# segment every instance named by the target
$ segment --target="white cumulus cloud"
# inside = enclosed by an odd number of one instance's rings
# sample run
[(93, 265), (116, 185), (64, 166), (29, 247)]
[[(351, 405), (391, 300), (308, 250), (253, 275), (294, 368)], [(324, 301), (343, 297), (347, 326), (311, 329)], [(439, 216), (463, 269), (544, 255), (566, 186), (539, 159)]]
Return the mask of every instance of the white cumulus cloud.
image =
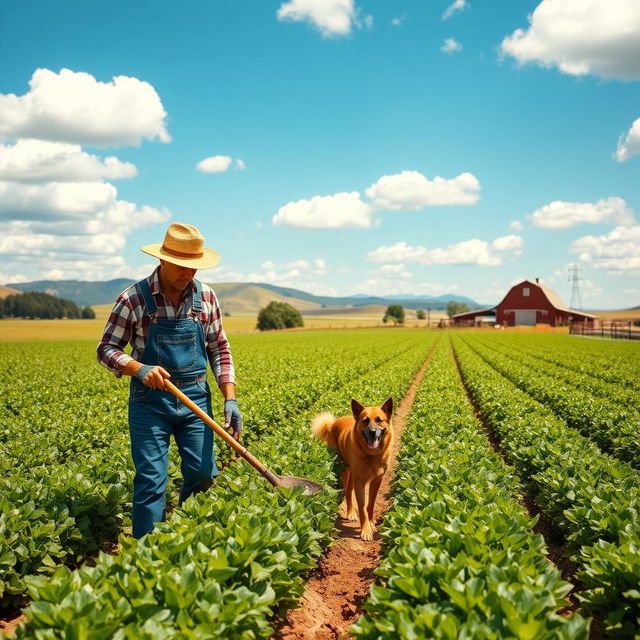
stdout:
[(13, 139), (26, 138), (100, 146), (140, 145), (143, 139), (167, 142), (171, 140), (166, 128), (165, 119), (167, 115), (158, 94), (150, 84), (133, 77), (123, 76), (114, 77), (110, 82), (99, 82), (91, 74), (64, 69), (57, 73), (47, 69), (36, 69), (29, 83), (30, 89), (26, 95), (0, 94), (0, 137)]
[(613, 275), (633, 274), (640, 273), (640, 225), (615, 227), (609, 234), (597, 236), (585, 236), (577, 239), (570, 246), (570, 253), (579, 254), (580, 260), (599, 270), (604, 270)]
[(423, 265), (440, 264), (438, 265), (474, 264), (480, 266), (497, 266), (503, 263), (503, 254), (508, 252), (519, 253), (522, 246), (521, 241), (515, 240), (516, 236), (509, 236), (496, 239), (493, 244), (477, 239), (473, 239), (451, 244), (442, 248), (429, 249), (423, 246), (412, 246), (403, 241), (391, 246), (382, 246), (368, 253), (367, 258), (370, 262), (401, 263), (415, 263)]
[(26, 139), (19, 140), (13, 145), (0, 145), (0, 180), (19, 182), (90, 182), (103, 179), (131, 178), (137, 175), (136, 167), (130, 163), (122, 162), (114, 157), (108, 157), (103, 160), (94, 155), (82, 151), (80, 145)]
[(117, 277), (135, 277), (139, 272), (127, 264), (120, 254), (126, 245), (128, 235), (136, 228), (168, 222), (172, 215), (168, 210), (147, 206), (139, 207), (133, 203), (116, 199), (117, 193), (113, 185), (101, 183), (51, 183), (32, 185), (0, 182), (0, 262), (5, 256), (8, 270), (17, 275), (31, 274), (29, 279), (41, 279), (44, 274), (52, 274), (52, 263), (62, 279), (109, 279)]
[(230, 156), (222, 155), (217, 155), (215, 156), (207, 157), (199, 162), (195, 167), (200, 171), (206, 173), (226, 172), (232, 163), (232, 159)]
[(345, 36), (349, 34), (356, 19), (356, 10), (353, 0), (291, 0), (281, 4), (277, 12), (277, 16), (280, 21), (307, 22), (317, 28), (324, 37), (335, 36)]
[(592, 74), (607, 78), (640, 79), (640, 2), (636, 0), (542, 0), (529, 17), (530, 26), (526, 29), (518, 29), (504, 39), (501, 45), (502, 53), (513, 57), (520, 63), (537, 63), (546, 67), (556, 66), (564, 73), (576, 76)]
[(266, 283), (295, 288), (316, 293), (318, 295), (337, 295), (337, 290), (321, 280), (314, 279), (315, 276), (325, 275), (328, 270), (325, 262), (321, 259), (307, 260), (302, 259), (284, 263), (280, 263), (270, 260), (265, 261), (256, 272), (242, 272), (230, 267), (222, 266), (199, 272), (199, 278), (207, 282), (249, 282)]
[(295, 202), (290, 202), (279, 209), (272, 219), (272, 224), (277, 225), (303, 229), (354, 228), (370, 228), (372, 224), (372, 210), (370, 206), (361, 200), (359, 192), (343, 192), (328, 196), (315, 196), (310, 199), (302, 199)]
[(619, 162), (623, 162), (635, 155), (640, 154), (640, 117), (633, 122), (633, 123), (628, 132), (620, 138), (615, 156)]
[(32, 280), (25, 275), (20, 273), (11, 274), (11, 275), (1, 272), (0, 273), (0, 284), (12, 283), (15, 284), (28, 282)]
[(513, 220), (509, 225), (511, 229), (516, 231), (520, 231), (523, 229), (523, 225), (521, 221), (517, 220)]
[(624, 199), (617, 197), (611, 197), (592, 203), (577, 203), (561, 201), (554, 201), (536, 210), (529, 217), (535, 227), (554, 230), (571, 228), (583, 223), (598, 224), (627, 225), (634, 224), (635, 220), (634, 212), (627, 204)]
[(51, 182), (43, 184), (28, 184), (12, 182), (0, 182), (0, 219), (41, 220), (57, 220), (74, 219), (85, 216), (91, 216), (108, 207), (115, 201), (117, 191), (113, 185), (100, 182)]
[(298, 272), (305, 271), (318, 275), (322, 275), (327, 273), (326, 263), (321, 259), (316, 259), (312, 262), (301, 259), (286, 263), (279, 263), (269, 260), (263, 263), (259, 268), (265, 271), (286, 271), (297, 270)]
[(447, 179), (437, 176), (431, 181), (418, 171), (404, 171), (399, 174), (384, 176), (366, 190), (366, 194), (373, 202), (374, 206), (381, 209), (396, 210), (417, 210), (427, 206), (456, 205), (468, 205), (475, 204), (479, 198), (480, 184), (478, 180), (473, 174), (465, 172), (452, 179)]
[(217, 173), (226, 172), (231, 166), (234, 161), (236, 169), (240, 170), (244, 170), (246, 166), (243, 160), (239, 158), (234, 160), (232, 157), (225, 155), (218, 155), (204, 158), (196, 165), (196, 169), (204, 173)]
[(491, 245), (492, 249), (499, 252), (512, 252), (515, 254), (520, 254), (524, 245), (523, 237), (513, 234), (505, 236), (501, 237), (494, 240)]
[(404, 264), (386, 264), (378, 268), (375, 273), (381, 276), (391, 278), (396, 278), (409, 279), (413, 277), (413, 273), (407, 271)]
[(464, 0), (454, 0), (454, 2), (443, 12), (442, 17), (443, 20), (447, 20), (456, 14), (460, 13), (469, 7), (468, 1)]
[(441, 51), (448, 54), (451, 54), (461, 50), (463, 45), (454, 39), (456, 38), (451, 37), (446, 39), (441, 47)]

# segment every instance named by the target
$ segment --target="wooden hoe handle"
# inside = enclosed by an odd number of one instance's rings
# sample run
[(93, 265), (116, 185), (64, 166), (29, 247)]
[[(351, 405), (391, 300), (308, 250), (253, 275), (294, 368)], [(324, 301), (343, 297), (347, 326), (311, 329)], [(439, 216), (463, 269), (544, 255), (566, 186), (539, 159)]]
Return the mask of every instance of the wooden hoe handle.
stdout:
[(167, 379), (164, 380), (165, 389), (175, 396), (207, 425), (232, 448), (257, 470), (274, 486), (278, 486), (278, 477), (270, 471), (254, 456), (241, 444), (219, 425), (204, 411), (199, 407), (181, 391)]

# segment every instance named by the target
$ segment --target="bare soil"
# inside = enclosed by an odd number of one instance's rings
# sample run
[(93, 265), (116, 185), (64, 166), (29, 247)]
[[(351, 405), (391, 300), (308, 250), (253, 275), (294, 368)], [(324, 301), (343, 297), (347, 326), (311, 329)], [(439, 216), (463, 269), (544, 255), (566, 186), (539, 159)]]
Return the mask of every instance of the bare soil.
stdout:
[[(320, 563), (317, 569), (312, 572), (298, 608), (290, 610), (284, 619), (277, 621), (275, 633), (271, 640), (333, 640), (349, 638), (348, 627), (361, 615), (363, 606), (375, 577), (374, 572), (379, 564), (381, 553), (381, 536), (376, 532), (372, 541), (367, 542), (361, 541), (359, 522), (347, 521), (344, 501), (336, 524), (338, 537)], [(376, 527), (391, 504), (390, 487), (394, 477), (395, 462), (406, 417), (409, 413), (418, 387), (431, 358), (435, 346), (431, 351), (396, 410), (394, 417), (395, 438), (391, 464), (383, 479), (374, 511)]]
[(18, 611), (11, 614), (5, 618), (4, 615), (2, 620), (0, 620), (0, 633), (4, 639), (4, 637), (8, 638), (12, 637), (14, 633), (17, 626), (18, 626), (26, 620), (25, 616)]

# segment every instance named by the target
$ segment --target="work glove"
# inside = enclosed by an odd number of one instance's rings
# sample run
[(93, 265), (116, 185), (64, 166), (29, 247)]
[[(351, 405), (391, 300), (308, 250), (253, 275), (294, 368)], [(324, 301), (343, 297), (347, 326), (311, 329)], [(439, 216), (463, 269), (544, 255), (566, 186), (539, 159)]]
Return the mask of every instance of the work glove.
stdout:
[(149, 365), (143, 364), (135, 375), (143, 384), (152, 388), (160, 389), (164, 389), (164, 382), (165, 378), (169, 378), (170, 374), (164, 369), (156, 365)]
[(237, 400), (233, 399), (227, 399), (224, 403), (224, 408), (225, 428), (231, 427), (233, 431), (232, 434), (237, 441), (242, 431), (243, 422), (241, 414), (238, 407)]

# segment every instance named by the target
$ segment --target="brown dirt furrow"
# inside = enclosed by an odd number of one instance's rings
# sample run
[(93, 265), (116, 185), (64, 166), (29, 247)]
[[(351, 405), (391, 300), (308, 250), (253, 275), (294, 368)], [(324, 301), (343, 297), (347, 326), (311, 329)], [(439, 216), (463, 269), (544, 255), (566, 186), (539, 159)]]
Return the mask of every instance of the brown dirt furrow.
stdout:
[(19, 612), (5, 619), (0, 620), (0, 637), (5, 638), (9, 638), (13, 637), (16, 627), (20, 625), (25, 620), (25, 616)]
[[(272, 640), (333, 640), (349, 638), (348, 628), (361, 614), (363, 606), (375, 577), (374, 572), (379, 564), (381, 552), (381, 536), (376, 532), (371, 542), (361, 541), (359, 523), (346, 521), (344, 501), (335, 525), (339, 532), (336, 540), (311, 576), (301, 600), (301, 606), (288, 612), (287, 616), (277, 624)], [(391, 504), (390, 487), (394, 477), (395, 464), (405, 420), (411, 409), (416, 392), (435, 349), (435, 344), (396, 410), (394, 416), (395, 438), (391, 465), (383, 479), (374, 511), (376, 527)]]
[[(576, 587), (575, 573), (577, 568), (576, 564), (567, 559), (566, 541), (559, 529), (552, 524), (540, 510), (537, 505), (533, 493), (526, 490), (520, 501), (521, 505), (530, 517), (538, 517), (538, 521), (533, 528), (535, 532), (543, 536), (547, 549), (547, 556), (550, 562), (556, 566), (565, 580), (572, 583)], [(477, 405), (472, 397), (461, 371), (457, 355), (451, 344), (452, 356), (456, 365), (461, 384), (464, 389), (477, 421), (485, 433), (494, 451), (500, 455), (508, 466), (514, 468), (501, 444), (500, 439), (490, 426), (486, 424)], [(576, 597), (570, 596), (573, 603)]]
[[(568, 544), (563, 534), (546, 516), (540, 509), (536, 503), (534, 494), (530, 491), (525, 490), (520, 502), (530, 518), (539, 517), (533, 528), (535, 532), (543, 537), (547, 550), (547, 560), (557, 568), (563, 579), (573, 585), (573, 590), (567, 595), (567, 606), (560, 610), (561, 615), (569, 616), (579, 610), (579, 601), (576, 596), (582, 586), (576, 575), (579, 566), (569, 558)], [(460, 380), (477, 419), (485, 433), (494, 451), (502, 456), (507, 465), (513, 467), (498, 437), (490, 426), (485, 423), (463, 377), (455, 350), (451, 344), (452, 356), (456, 364)], [(596, 617), (592, 619), (590, 627), (589, 640), (600, 640), (605, 637), (603, 622)]]

